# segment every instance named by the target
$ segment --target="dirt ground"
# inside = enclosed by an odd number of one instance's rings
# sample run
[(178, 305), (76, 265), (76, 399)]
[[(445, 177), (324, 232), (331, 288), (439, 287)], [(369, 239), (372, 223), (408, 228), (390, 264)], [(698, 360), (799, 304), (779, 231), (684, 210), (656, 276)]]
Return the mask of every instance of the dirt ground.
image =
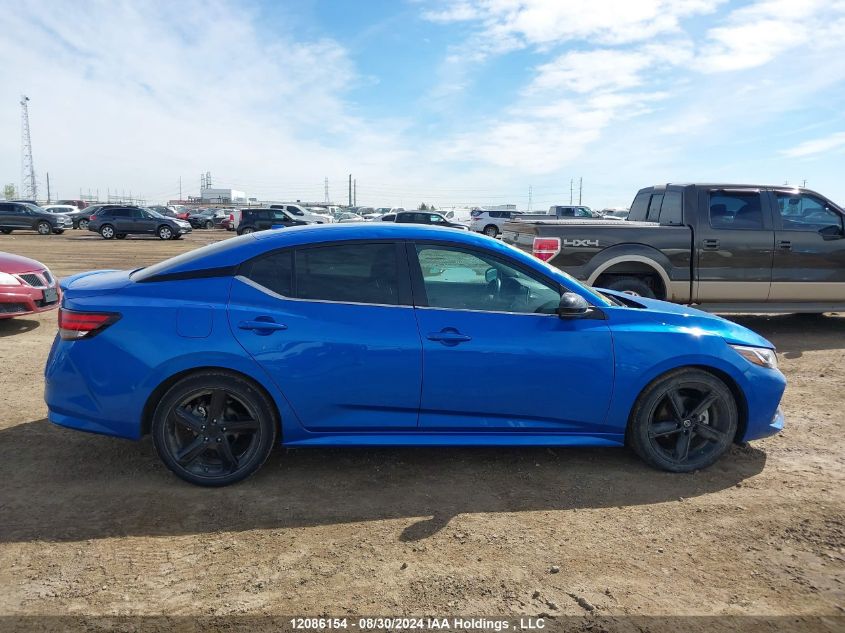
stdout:
[[(0, 322), (0, 614), (173, 615), (283, 614), (288, 615), (585, 615), (736, 615), (843, 616), (845, 606), (845, 316), (749, 316), (735, 319), (774, 341), (789, 384), (784, 403), (788, 426), (781, 435), (733, 450), (712, 469), (689, 475), (664, 474), (644, 466), (630, 451), (618, 449), (487, 449), (277, 450), (257, 477), (224, 490), (202, 489), (181, 482), (159, 463), (149, 440), (136, 443), (57, 428), (45, 420), (42, 371), (55, 332), (56, 312)], [(135, 268), (231, 235), (221, 231), (198, 231), (180, 242), (151, 239), (106, 240), (72, 230), (61, 236), (0, 235), (0, 250), (37, 258), (60, 277), (95, 268)]]

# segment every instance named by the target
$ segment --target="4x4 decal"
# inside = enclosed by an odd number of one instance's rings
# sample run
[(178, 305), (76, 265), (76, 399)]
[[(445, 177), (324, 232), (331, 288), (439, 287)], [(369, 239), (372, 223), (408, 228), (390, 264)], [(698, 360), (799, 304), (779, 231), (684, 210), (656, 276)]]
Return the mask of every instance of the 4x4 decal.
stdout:
[(599, 240), (581, 239), (563, 239), (563, 246), (576, 247), (599, 247)]

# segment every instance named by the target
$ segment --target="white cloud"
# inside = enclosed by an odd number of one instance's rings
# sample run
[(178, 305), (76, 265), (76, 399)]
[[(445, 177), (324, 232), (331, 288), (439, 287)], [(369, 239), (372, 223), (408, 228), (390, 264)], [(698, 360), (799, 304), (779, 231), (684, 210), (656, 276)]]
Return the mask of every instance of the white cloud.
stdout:
[[(332, 177), (340, 190), (340, 179), (351, 171), (385, 177), (409, 155), (400, 142), (401, 120), (381, 120), (377, 128), (355, 114), (344, 98), (349, 87), (358, 81), (354, 66), (341, 44), (329, 39), (304, 40), (293, 32), (263, 33), (254, 15), (240, 7), (221, 2), (169, 3), (50, 3), (49, 11), (40, 3), (22, 4), (4, 14), (5, 32), (17, 34), (0, 40), (0, 82), (15, 92), (29, 95), (36, 169), (43, 186), (46, 171), (50, 172), (54, 193), (74, 197), (82, 189), (132, 189), (156, 200), (177, 195), (179, 176), (183, 176), (184, 193), (197, 193), (198, 174), (209, 169), (220, 185), (234, 185), (255, 193), (322, 199), (324, 174)], [(15, 97), (0, 102), (0, 170), (5, 182), (19, 179), (19, 117)], [(230, 182), (242, 175), (248, 182)]]
[(446, 3), (446, 8), (438, 11), (429, 11), (425, 15), (428, 19), (440, 22), (459, 21), (479, 21), (483, 28), (477, 42), (486, 44), (490, 51), (500, 51), (532, 45), (541, 46), (576, 40), (588, 40), (603, 44), (619, 44), (649, 41), (660, 35), (680, 31), (679, 22), (682, 18), (713, 11), (723, 0), (552, 0), (461, 0)]
[(814, 156), (842, 148), (845, 148), (845, 132), (838, 132), (825, 137), (806, 141), (793, 148), (780, 151), (785, 156), (791, 158), (802, 158)]
[[(710, 29), (697, 61), (697, 67), (704, 72), (722, 72), (749, 69), (764, 65), (786, 52), (804, 45), (816, 48), (827, 45), (827, 37), (842, 38), (842, 19), (845, 15), (845, 5), (821, 0), (764, 0), (731, 12), (725, 19), (723, 25)], [(840, 25), (838, 29), (828, 28), (838, 20)]]

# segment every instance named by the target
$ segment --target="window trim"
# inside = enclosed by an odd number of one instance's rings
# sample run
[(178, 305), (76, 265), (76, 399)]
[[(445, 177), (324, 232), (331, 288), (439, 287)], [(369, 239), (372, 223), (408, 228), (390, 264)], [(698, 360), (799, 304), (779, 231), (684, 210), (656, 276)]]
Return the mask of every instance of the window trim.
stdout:
[[(556, 288), (560, 295), (570, 290), (556, 280), (518, 261), (487, 250), (463, 243), (440, 240), (406, 240), (406, 246), (407, 258), (410, 268), (411, 285), (415, 308), (422, 309), (477, 313), (559, 318), (558, 314), (552, 314), (473, 309), (467, 308), (449, 308), (429, 305), (423, 276), (416, 249), (417, 245), (438, 246), (462, 250), (497, 260), (537, 280)], [(601, 309), (596, 306), (592, 306), (593, 309)]]
[[(402, 240), (388, 239), (363, 239), (355, 240), (345, 239), (314, 243), (292, 245), (267, 251), (243, 261), (236, 267), (234, 277), (256, 289), (275, 298), (287, 301), (386, 307), (400, 307), (409, 308), (413, 306), (410, 274), (404, 246)], [(341, 246), (351, 244), (361, 245), (372, 244), (394, 244), (397, 266), (398, 304), (389, 304), (321, 299), (308, 299), (282, 295), (253, 281), (246, 276), (246, 267), (256, 260), (288, 251), (291, 251), (291, 288), (294, 295), (298, 293), (296, 272), (297, 260), (296, 254), (298, 250), (305, 250), (335, 246)]]

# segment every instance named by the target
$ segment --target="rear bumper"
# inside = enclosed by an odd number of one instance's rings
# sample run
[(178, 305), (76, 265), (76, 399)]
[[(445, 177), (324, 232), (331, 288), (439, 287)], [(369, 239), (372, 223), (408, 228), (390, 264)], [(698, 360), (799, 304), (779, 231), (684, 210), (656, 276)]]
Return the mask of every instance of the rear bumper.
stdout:
[(52, 310), (60, 305), (61, 297), (61, 290), (55, 285), (58, 297), (54, 303), (44, 303), (44, 289), (26, 286), (6, 286), (0, 287), (0, 319), (4, 319)]

